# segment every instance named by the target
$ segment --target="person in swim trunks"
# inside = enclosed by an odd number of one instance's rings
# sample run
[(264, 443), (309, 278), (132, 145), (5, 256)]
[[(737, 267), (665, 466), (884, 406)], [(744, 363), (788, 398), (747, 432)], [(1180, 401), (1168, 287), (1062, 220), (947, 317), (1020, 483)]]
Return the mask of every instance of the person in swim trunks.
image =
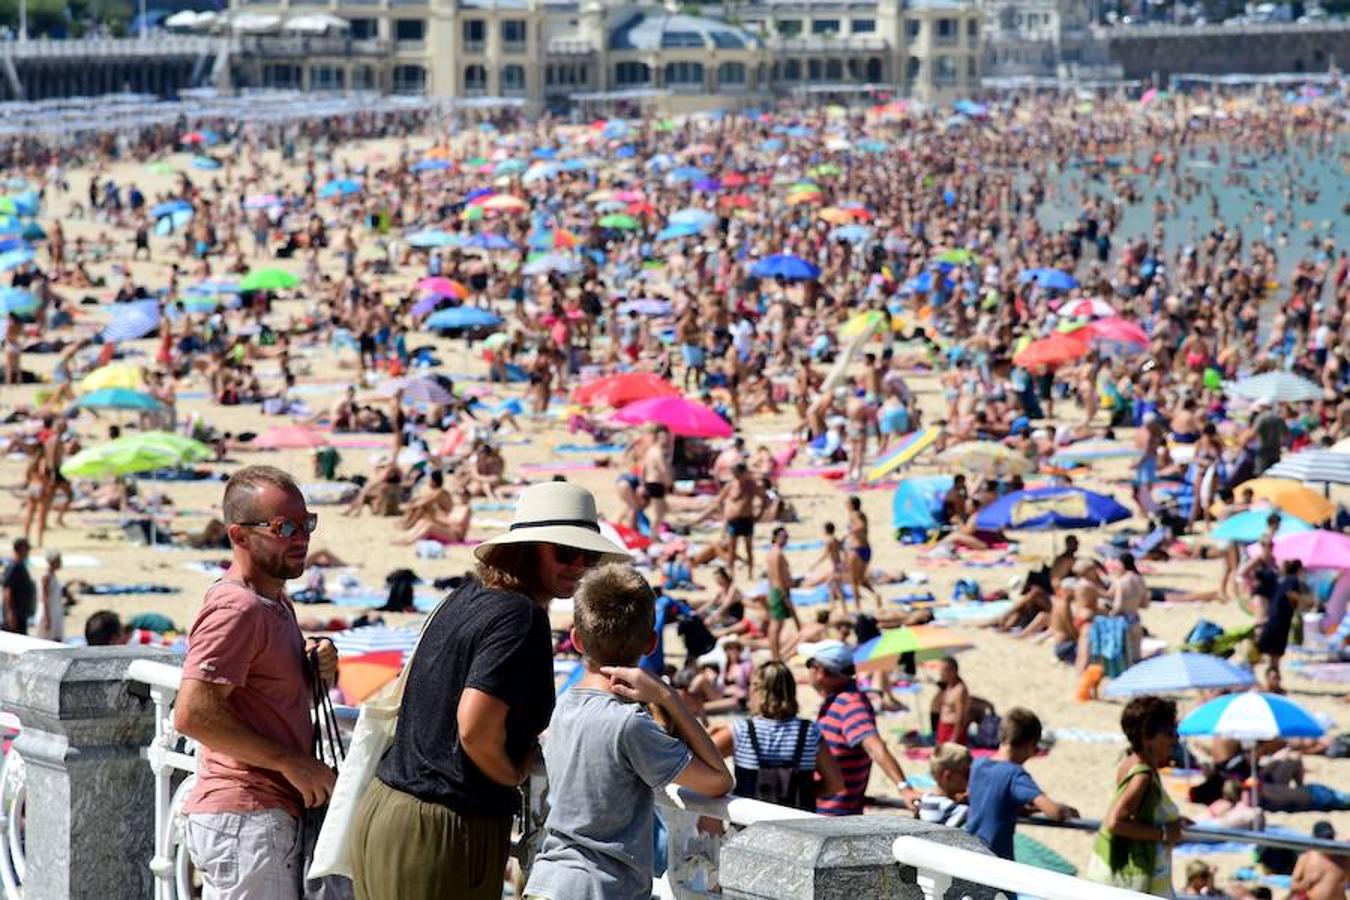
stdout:
[(754, 575), (753, 541), (754, 525), (763, 510), (767, 500), (762, 489), (744, 461), (739, 461), (732, 468), (731, 477), (723, 486), (714, 502), (699, 521), (721, 513), (728, 539), (726, 564), (733, 577), (736, 569), (738, 540), (744, 544), (747, 574)]
[(780, 526), (773, 531), (772, 543), (766, 564), (769, 585), (768, 592), (768, 623), (767, 636), (773, 660), (780, 661), (782, 654), (781, 635), (784, 621), (791, 618), (800, 634), (802, 625), (791, 599), (792, 576), (784, 550), (788, 540), (787, 528)]

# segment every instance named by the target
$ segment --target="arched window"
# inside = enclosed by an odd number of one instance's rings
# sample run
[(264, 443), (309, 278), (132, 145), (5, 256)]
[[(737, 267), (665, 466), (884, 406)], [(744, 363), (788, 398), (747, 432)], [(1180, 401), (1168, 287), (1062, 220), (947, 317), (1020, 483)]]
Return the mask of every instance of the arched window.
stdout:
[(501, 89), (505, 92), (524, 92), (526, 88), (526, 74), (523, 66), (516, 64), (510, 64), (502, 67), (501, 74)]
[(783, 70), (785, 80), (792, 81), (797, 81), (801, 79), (801, 66), (800, 61), (793, 59), (789, 59), (784, 63)]
[(400, 65), (393, 68), (393, 92), (404, 94), (419, 94), (425, 92), (426, 71), (424, 67), (416, 65)]
[(882, 62), (879, 58), (873, 57), (867, 60), (865, 74), (866, 81), (873, 83), (878, 83), (884, 81)]
[(703, 64), (698, 62), (681, 61), (667, 63), (665, 67), (665, 81), (667, 86), (675, 87), (682, 86), (702, 86), (704, 79), (704, 69)]
[(466, 91), (486, 90), (487, 86), (487, 75), (485, 67), (479, 64), (472, 64), (465, 67), (464, 74), (464, 87)]
[(644, 85), (649, 83), (651, 79), (650, 67), (646, 63), (638, 62), (621, 62), (615, 65), (615, 80), (616, 86), (623, 86)]
[(718, 69), (718, 85), (730, 85), (743, 86), (746, 81), (746, 69), (744, 64), (739, 62), (723, 62)]
[(843, 76), (843, 66), (841, 61), (837, 59), (829, 59), (825, 65), (825, 79), (828, 81), (837, 82), (841, 80)]

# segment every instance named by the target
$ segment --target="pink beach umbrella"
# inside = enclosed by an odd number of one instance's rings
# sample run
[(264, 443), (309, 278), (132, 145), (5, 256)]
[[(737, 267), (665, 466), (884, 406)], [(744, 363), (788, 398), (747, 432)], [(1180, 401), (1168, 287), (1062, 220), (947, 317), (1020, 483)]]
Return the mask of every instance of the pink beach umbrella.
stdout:
[(1085, 326), (1085, 330), (1097, 340), (1134, 344), (1146, 346), (1150, 340), (1146, 332), (1137, 323), (1117, 317), (1096, 320)]
[(301, 449), (322, 447), (329, 444), (328, 437), (304, 425), (294, 425), (290, 426), (279, 426), (271, 428), (259, 435), (253, 442), (253, 447), (259, 449)]
[(1327, 569), (1350, 570), (1350, 537), (1340, 533), (1323, 530), (1313, 530), (1277, 537), (1274, 542), (1275, 559), (1282, 563), (1291, 559), (1297, 559), (1306, 567), (1312, 569)]
[(1062, 315), (1074, 318), (1105, 318), (1117, 316), (1116, 310), (1106, 301), (1096, 298), (1087, 298), (1068, 301), (1061, 306), (1058, 312)]
[(709, 407), (683, 397), (671, 397), (667, 396), (648, 399), (630, 403), (614, 414), (613, 420), (624, 424), (635, 425), (654, 423), (664, 425), (676, 436), (715, 438), (730, 437), (733, 433), (733, 427)]
[(459, 282), (443, 276), (431, 276), (420, 279), (415, 286), (419, 289), (440, 296), (463, 300), (469, 296), (469, 290)]

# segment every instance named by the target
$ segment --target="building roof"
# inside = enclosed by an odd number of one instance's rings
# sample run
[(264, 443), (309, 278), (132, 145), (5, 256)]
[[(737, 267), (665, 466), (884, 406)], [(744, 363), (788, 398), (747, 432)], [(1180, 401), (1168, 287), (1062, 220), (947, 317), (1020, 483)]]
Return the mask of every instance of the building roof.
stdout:
[(747, 49), (759, 47), (756, 37), (744, 29), (719, 20), (705, 17), (661, 12), (639, 12), (626, 19), (611, 32), (609, 40), (611, 50), (703, 49)]
[(947, 10), (957, 12), (963, 12), (975, 9), (975, 5), (967, 0), (904, 0), (904, 8), (916, 10)]

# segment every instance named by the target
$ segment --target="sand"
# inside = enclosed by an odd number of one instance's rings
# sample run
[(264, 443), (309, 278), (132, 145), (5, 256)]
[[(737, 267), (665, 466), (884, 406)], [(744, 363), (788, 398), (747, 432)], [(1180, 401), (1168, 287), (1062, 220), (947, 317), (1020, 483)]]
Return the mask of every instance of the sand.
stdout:
[[(127, 617), (149, 610), (166, 614), (186, 630), (212, 577), (190, 567), (195, 563), (225, 560), (226, 553), (138, 547), (124, 542), (112, 513), (71, 514), (67, 528), (50, 530), (47, 546), (97, 561), (93, 567), (67, 569), (66, 579), (159, 583), (179, 588), (178, 594), (83, 598), (70, 612), (66, 631), (78, 634), (90, 612), (108, 607)], [(989, 699), (1000, 711), (1019, 704), (1035, 709), (1047, 727), (1118, 735), (1120, 702), (1074, 702), (1075, 674), (1054, 659), (1049, 646), (971, 627), (966, 631), (976, 648), (961, 655), (962, 672), (974, 695)], [(321, 507), (312, 549), (327, 548), (352, 564), (351, 571), (364, 585), (382, 594), (385, 574), (398, 567), (411, 567), (426, 581), (462, 573), (472, 564), (469, 547), (448, 547), (442, 560), (418, 560), (412, 548), (390, 545), (397, 532), (391, 519), (339, 517), (337, 507)], [(1078, 807), (1085, 816), (1100, 817), (1106, 810), (1123, 744), (1060, 739), (1050, 753), (1027, 766), (1050, 796)], [(860, 495), (873, 527), (874, 566), (885, 571), (924, 572), (936, 597), (949, 598), (956, 578), (975, 578), (987, 591), (1002, 587), (1022, 568), (972, 569), (924, 564), (918, 548), (896, 544), (889, 533), (891, 490), (867, 490)], [(844, 521), (846, 492), (835, 482), (809, 477), (783, 480), (782, 491), (802, 515), (790, 529), (794, 541), (819, 537), (824, 520)], [(1199, 615), (1228, 628), (1251, 620), (1234, 605), (1150, 607), (1142, 616), (1147, 629), (1176, 649)], [(295, 356), (310, 366), (300, 385), (324, 385), (305, 399), (326, 407), (346, 383), (357, 381), (353, 358), (322, 348), (295, 347)], [(219, 506), (221, 481), (141, 482), (142, 490), (164, 490), (179, 510), (174, 528), (199, 529)], [(509, 476), (519, 476), (519, 466), (557, 459), (554, 446), (577, 442), (555, 418), (521, 419), (529, 442), (504, 446)], [(260, 430), (288, 419), (262, 416), (258, 406), (217, 407), (201, 399), (180, 399), (180, 418), (196, 411), (227, 431)], [(1207, 591), (1217, 585), (1219, 563), (1195, 561), (1152, 564), (1149, 585)], [(1344, 724), (1344, 693), (1288, 670), (1285, 683), (1293, 699)], [(312, 462), (307, 451), (232, 453), (230, 462), (211, 468), (225, 476), (242, 464), (266, 462), (292, 471), (299, 480), (312, 480)], [(152, 238), (154, 262), (133, 264), (135, 280), (153, 287), (165, 284), (181, 238)], [(460, 343), (417, 334), (410, 346), (434, 343), (448, 373), (483, 373), (486, 365)], [(616, 515), (621, 507), (613, 491), (615, 469), (568, 471), (566, 477), (595, 491), (602, 514)], [(1027, 829), (1029, 833), (1081, 867), (1086, 862), (1092, 836), (1057, 830)], [(151, 200), (172, 186), (172, 177), (150, 174), (144, 164), (122, 163), (106, 170), (120, 184), (136, 182)], [(117, 260), (130, 256), (131, 234), (91, 220), (62, 219), (70, 247), (77, 236), (113, 235)], [(909, 771), (925, 771), (925, 763), (905, 760), (895, 736), (918, 726), (920, 716), (912, 712), (881, 715), (883, 734)], [(71, 195), (48, 197), (44, 226), (87, 195), (88, 169), (70, 172)], [(1317, 819), (1330, 818), (1341, 834), (1350, 833), (1350, 813), (1273, 814), (1271, 821), (1306, 832)], [(794, 421), (785, 417), (756, 417), (743, 430), (751, 447), (790, 430)], [(373, 141), (345, 146), (338, 156), (354, 163), (396, 155), (399, 142)], [(1345, 763), (1310, 757), (1307, 780), (1350, 787)], [(917, 375), (910, 382), (930, 418), (940, 415), (941, 393), (933, 378)], [(1127, 489), (1109, 480), (1126, 475), (1119, 465), (1096, 472), (1078, 483), (1125, 497)], [(491, 537), (509, 520), (509, 511), (475, 512), (473, 538)], [(1052, 535), (1022, 535), (1020, 559), (1028, 563), (1050, 555)], [(101, 442), (116, 414), (97, 420), (83, 415), (74, 423), (89, 445)], [(9, 492), (0, 503), (4, 545), (17, 534), (18, 494)], [(342, 471), (368, 473), (375, 449), (344, 449)], [(4, 406), (33, 401), (40, 386), (0, 389)], [(18, 461), (0, 460), (0, 485), (17, 486), (23, 473)], [(300, 609), (301, 616), (353, 616), (360, 610), (325, 606)], [(80, 328), (107, 321), (107, 309), (81, 306)], [(267, 389), (278, 386), (275, 364), (264, 360), (257, 367)], [(24, 365), (46, 373), (55, 357), (30, 354)], [(1209, 858), (1228, 871), (1246, 863), (1245, 854)], [(302, 300), (285, 300), (275, 307), (280, 317), (303, 312)], [(902, 474), (935, 473), (931, 452)], [(389, 287), (405, 287), (416, 276), (409, 270), (383, 280)], [(818, 551), (788, 554), (796, 570), (802, 571)], [(1087, 551), (1105, 538), (1104, 532), (1079, 533)], [(301, 260), (269, 260), (265, 263), (301, 272)], [(872, 792), (889, 794), (885, 779), (874, 771)], [(134, 349), (153, 358), (154, 340), (135, 342)], [(109, 303), (117, 283), (89, 293)], [(185, 169), (199, 183), (222, 174)], [(494, 398), (519, 394), (519, 386), (493, 389)], [(812, 690), (802, 686), (805, 710), (816, 708)], [(926, 712), (934, 688), (925, 685), (919, 706)], [(92, 267), (95, 274), (111, 276), (111, 260)], [(179, 391), (204, 390), (204, 383), (180, 383)], [(184, 169), (187, 155), (172, 154), (168, 161)], [(300, 167), (291, 167), (284, 177), (298, 183)], [(593, 458), (578, 454), (564, 459), (587, 464)], [(711, 586), (711, 572), (699, 572), (700, 584)], [(894, 586), (882, 590), (887, 597), (907, 592)], [(679, 644), (671, 635), (666, 643), (677, 657)], [(1184, 805), (1185, 814), (1197, 817), (1202, 810)], [(1064, 403), (1060, 409), (1077, 417), (1077, 410)], [(430, 146), (425, 139), (412, 141), (414, 148)], [(414, 617), (392, 616), (394, 622), (412, 621)], [(76, 298), (85, 292), (57, 289)], [(1183, 714), (1197, 698), (1184, 699)], [(362, 388), (362, 401), (375, 392)]]

